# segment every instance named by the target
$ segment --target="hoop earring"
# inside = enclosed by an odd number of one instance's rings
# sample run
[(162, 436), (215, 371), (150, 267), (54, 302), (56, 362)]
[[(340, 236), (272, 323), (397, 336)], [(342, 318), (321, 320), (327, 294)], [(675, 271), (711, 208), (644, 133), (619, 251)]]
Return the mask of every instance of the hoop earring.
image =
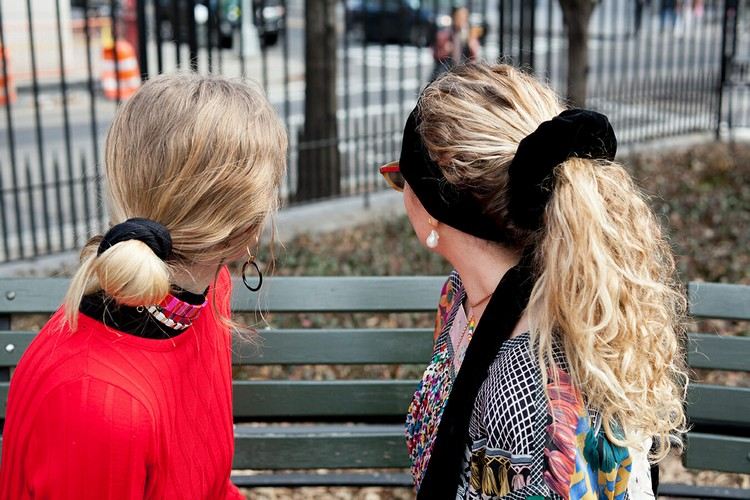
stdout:
[[(242, 279), (243, 283), (249, 291), (253, 292), (257, 292), (261, 289), (263, 282), (263, 275), (257, 264), (252, 256), (243, 264), (242, 271)], [(249, 284), (246, 277), (246, 270), (249, 265), (252, 265), (255, 269), (258, 275), (258, 284), (254, 287)]]

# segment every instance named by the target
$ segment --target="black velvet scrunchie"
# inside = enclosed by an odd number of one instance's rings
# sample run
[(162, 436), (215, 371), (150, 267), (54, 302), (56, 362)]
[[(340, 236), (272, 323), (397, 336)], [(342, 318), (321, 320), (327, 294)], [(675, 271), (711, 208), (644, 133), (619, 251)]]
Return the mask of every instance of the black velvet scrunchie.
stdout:
[(542, 226), (544, 210), (552, 194), (554, 186), (554, 168), (571, 157), (614, 160), (618, 143), (613, 128), (605, 115), (593, 111), (581, 109), (569, 109), (554, 118), (541, 124), (536, 130), (521, 141), (509, 168), (509, 210), (511, 218), (518, 227), (535, 230)]
[(142, 218), (131, 218), (119, 224), (114, 225), (104, 236), (98, 248), (97, 255), (101, 254), (116, 244), (124, 241), (133, 240), (141, 241), (147, 245), (153, 251), (156, 256), (165, 261), (172, 255), (172, 240), (169, 230), (163, 225), (153, 220)]

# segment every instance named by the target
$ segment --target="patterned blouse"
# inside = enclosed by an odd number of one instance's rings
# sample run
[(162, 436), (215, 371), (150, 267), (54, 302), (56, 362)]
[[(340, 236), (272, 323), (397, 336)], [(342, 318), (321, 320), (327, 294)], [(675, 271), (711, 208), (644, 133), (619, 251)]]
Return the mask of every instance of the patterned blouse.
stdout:
[[(524, 333), (508, 340), (503, 344), (476, 398), (470, 423), (457, 499), (544, 499), (619, 500), (652, 498), (650, 472), (645, 451), (637, 452), (613, 444), (606, 437), (598, 414), (585, 408), (582, 397), (572, 383), (562, 349), (555, 350), (555, 372), (550, 371), (548, 384), (549, 404), (542, 383), (541, 371), (531, 348), (529, 333)], [(474, 324), (467, 323), (463, 305), (466, 293), (455, 271), (443, 287), (436, 321), (434, 354), (414, 395), (407, 415), (406, 434), (415, 486), (418, 491), (427, 468), (443, 410), (473, 331)]]

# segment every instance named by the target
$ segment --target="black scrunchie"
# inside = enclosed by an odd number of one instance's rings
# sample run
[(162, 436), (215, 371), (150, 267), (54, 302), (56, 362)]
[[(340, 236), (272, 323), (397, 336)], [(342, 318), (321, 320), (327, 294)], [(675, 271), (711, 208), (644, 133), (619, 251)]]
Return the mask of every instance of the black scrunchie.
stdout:
[(116, 244), (124, 241), (133, 240), (137, 240), (143, 242), (153, 251), (156, 256), (165, 261), (172, 255), (172, 240), (169, 231), (164, 225), (152, 220), (141, 218), (132, 218), (113, 226), (104, 236), (98, 248), (97, 255), (101, 254)]
[(554, 186), (553, 172), (555, 167), (571, 157), (613, 160), (616, 154), (617, 142), (613, 128), (605, 115), (593, 111), (581, 109), (569, 109), (554, 118), (541, 124), (536, 130), (521, 141), (509, 168), (509, 208), (510, 216), (516, 225), (522, 228), (534, 230), (542, 226), (544, 210), (551, 196)]

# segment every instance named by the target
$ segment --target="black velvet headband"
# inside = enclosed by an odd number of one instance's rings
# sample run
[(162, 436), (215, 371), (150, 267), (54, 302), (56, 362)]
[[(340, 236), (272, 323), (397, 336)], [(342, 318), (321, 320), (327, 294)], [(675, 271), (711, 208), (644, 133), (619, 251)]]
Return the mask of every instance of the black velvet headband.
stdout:
[(399, 163), (401, 174), (429, 214), (440, 222), (483, 239), (499, 242), (503, 237), (502, 232), (492, 218), (485, 216), (483, 207), (470, 192), (460, 190), (446, 180), (440, 167), (430, 157), (418, 129), (419, 125), (418, 109), (416, 107), (409, 116), (405, 126)]
[(131, 218), (119, 224), (114, 225), (104, 236), (98, 248), (97, 255), (101, 254), (116, 244), (124, 241), (133, 240), (143, 241), (160, 259), (165, 261), (172, 255), (172, 240), (169, 231), (164, 225), (152, 220), (141, 218)]
[[(509, 210), (511, 218), (517, 226), (528, 229), (536, 229), (541, 226), (543, 211), (552, 193), (554, 168), (571, 156), (614, 159), (617, 143), (613, 130), (606, 116), (592, 111), (577, 109), (571, 109), (540, 125), (536, 130), (521, 141), (509, 170), (510, 184)], [(429, 214), (441, 222), (469, 234), (491, 241), (503, 241), (505, 235), (492, 217), (486, 215), (483, 208), (471, 192), (459, 189), (446, 180), (440, 167), (430, 158), (418, 129), (419, 123), (418, 109), (414, 108), (405, 125), (399, 165), (402, 175)]]

